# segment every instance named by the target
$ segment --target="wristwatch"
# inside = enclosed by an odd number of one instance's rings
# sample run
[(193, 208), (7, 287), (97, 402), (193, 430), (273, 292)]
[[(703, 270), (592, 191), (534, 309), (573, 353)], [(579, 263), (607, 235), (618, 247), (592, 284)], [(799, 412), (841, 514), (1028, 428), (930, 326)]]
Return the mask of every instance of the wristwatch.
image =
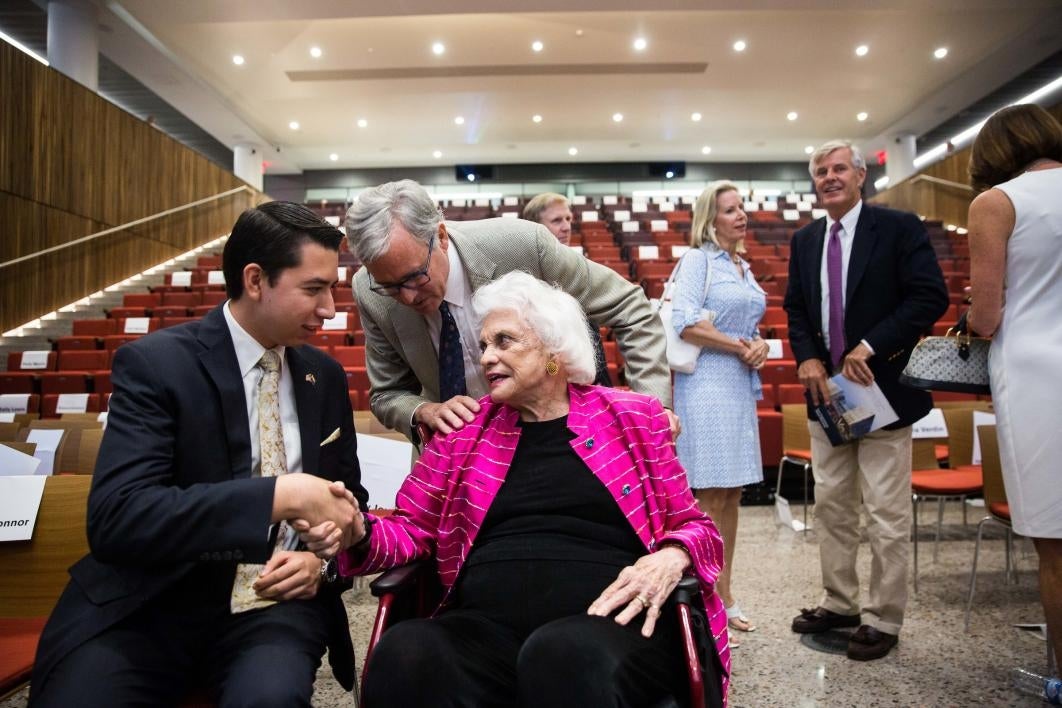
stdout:
[(338, 568), (336, 560), (334, 558), (326, 561), (322, 559), (322, 563), (320, 573), (322, 583), (329, 584), (334, 583), (338, 578)]

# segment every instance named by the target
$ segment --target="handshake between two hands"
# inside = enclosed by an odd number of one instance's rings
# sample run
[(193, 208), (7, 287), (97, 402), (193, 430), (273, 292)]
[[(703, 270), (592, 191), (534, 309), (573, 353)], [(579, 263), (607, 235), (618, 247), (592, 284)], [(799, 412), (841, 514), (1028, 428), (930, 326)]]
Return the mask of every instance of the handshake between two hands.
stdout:
[(307, 474), (289, 474), (278, 478), (277, 496), (283, 495), (281, 518), (288, 520), (308, 550), (323, 559), (331, 559), (341, 551), (359, 542), (366, 534), (365, 520), (357, 501), (341, 480), (332, 482)]

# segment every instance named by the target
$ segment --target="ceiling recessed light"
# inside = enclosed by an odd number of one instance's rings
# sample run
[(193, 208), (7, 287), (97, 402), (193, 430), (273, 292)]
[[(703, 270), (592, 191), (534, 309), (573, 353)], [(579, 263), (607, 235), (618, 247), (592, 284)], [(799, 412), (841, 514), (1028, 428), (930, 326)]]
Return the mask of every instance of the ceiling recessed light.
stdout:
[(743, 40), (738, 40), (734, 42), (733, 47), (734, 51), (739, 52), (743, 52), (747, 47), (747, 43)]
[(869, 51), (869, 46), (865, 45), (860, 45), (855, 48), (855, 52), (856, 56), (862, 57), (867, 55)]
[(671, 170), (667, 170), (665, 174), (665, 179), (669, 179), (673, 178), (675, 173)]
[(300, 126), (299, 122), (297, 121), (293, 121), (289, 122), (289, 128), (292, 130), (299, 130)]
[(367, 119), (361, 118), (362, 119), (358, 119), (356, 123), (357, 127), (362, 128), (366, 128), (368, 124), (368, 123)]
[(702, 120), (702, 114), (699, 112), (693, 112), (690, 117), (690, 119), (694, 122), (698, 122)]
[(580, 28), (575, 30), (575, 36), (580, 37), (584, 36), (584, 30)]
[(804, 150), (805, 154), (810, 155), (814, 152), (815, 149), (814, 146), (808, 145), (809, 146), (805, 146)]
[(433, 158), (438, 159), (440, 159), (443, 155), (442, 151), (436, 150), (432, 153)]
[(618, 123), (623, 121), (624, 117), (622, 113), (613, 113), (612, 119), (613, 121)]
[(536, 114), (532, 116), (532, 121), (535, 123), (541, 123), (543, 119), (542, 115)]
[(469, 182), (474, 182), (477, 178), (475, 174), (473, 173), (469, 173), (466, 177)]
[(465, 119), (461, 116), (456, 116), (454, 119), (454, 123), (457, 125), (463, 125), (465, 121)]
[(444, 44), (440, 42), (433, 43), (431, 48), (432, 52), (436, 55), (442, 55), (446, 49)]
[(868, 116), (868, 112), (859, 112), (856, 117), (858, 121), (862, 122), (867, 120)]
[(711, 147), (706, 145), (701, 148), (701, 152), (703, 155), (707, 155), (711, 153), (712, 148)]
[(939, 47), (933, 53), (933, 55), (937, 60), (945, 58), (948, 54), (949, 50), (945, 47)]
[(323, 53), (320, 47), (314, 46), (310, 48), (309, 52), (311, 56), (316, 59), (321, 57)]
[(531, 43), (531, 47), (534, 52), (540, 52), (543, 50), (544, 46), (543, 42), (537, 40)]
[(641, 37), (637, 37), (633, 42), (633, 48), (637, 51), (644, 51), (647, 47), (647, 40)]
[(335, 153), (331, 153), (329, 156), (329, 160), (334, 162), (339, 160), (339, 155)]
[(568, 154), (571, 156), (576, 156), (578, 153), (578, 149), (575, 147), (570, 147), (568, 150)]
[(794, 111), (790, 111), (786, 116), (787, 120), (792, 121), (796, 121), (798, 117), (798, 113)]
[(242, 66), (245, 62), (244, 56), (236, 54), (232, 56), (232, 63), (238, 66)]

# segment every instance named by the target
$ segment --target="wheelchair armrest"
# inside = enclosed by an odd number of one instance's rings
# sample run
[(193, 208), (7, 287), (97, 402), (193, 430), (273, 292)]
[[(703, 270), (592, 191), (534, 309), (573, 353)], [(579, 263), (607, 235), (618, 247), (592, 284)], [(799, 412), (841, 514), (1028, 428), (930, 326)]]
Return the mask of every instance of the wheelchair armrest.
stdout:
[(672, 592), (672, 597), (676, 603), (685, 604), (690, 604), (693, 598), (700, 594), (700, 584), (696, 577), (687, 575), (682, 578)]
[(408, 591), (415, 587), (423, 574), (427, 572), (432, 572), (430, 559), (411, 562), (412, 563), (387, 570), (369, 584), (371, 593), (375, 597), (381, 597), (388, 594), (396, 594)]

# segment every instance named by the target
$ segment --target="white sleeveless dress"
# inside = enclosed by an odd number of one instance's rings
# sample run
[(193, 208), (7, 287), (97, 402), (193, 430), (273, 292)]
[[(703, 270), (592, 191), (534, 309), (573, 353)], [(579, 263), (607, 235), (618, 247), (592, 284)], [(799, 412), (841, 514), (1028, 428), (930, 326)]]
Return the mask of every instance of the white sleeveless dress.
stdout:
[(1003, 473), (1014, 529), (1022, 535), (1045, 538), (1062, 538), (1062, 167), (1025, 173), (997, 187), (1012, 201), (1016, 216), (1015, 226), (1007, 245), (1006, 284), (1002, 322), (993, 339), (990, 352), (990, 375)]

